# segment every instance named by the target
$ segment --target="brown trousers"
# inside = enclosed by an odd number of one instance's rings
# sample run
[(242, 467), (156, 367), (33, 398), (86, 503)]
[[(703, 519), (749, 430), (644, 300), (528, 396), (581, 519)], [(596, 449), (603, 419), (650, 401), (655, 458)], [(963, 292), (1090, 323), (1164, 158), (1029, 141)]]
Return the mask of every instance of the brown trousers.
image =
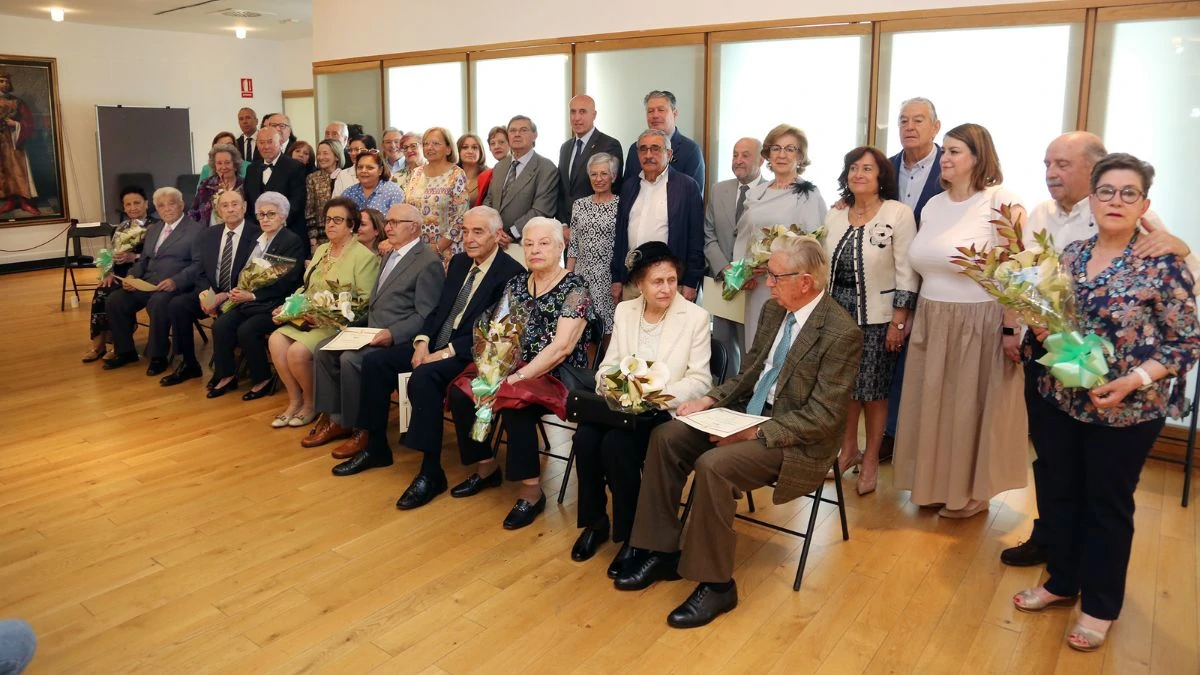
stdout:
[[(646, 459), (631, 543), (635, 547), (663, 552), (682, 551), (678, 572), (685, 578), (698, 582), (721, 583), (732, 579), (736, 541), (733, 523), (738, 500), (744, 491), (767, 485), (778, 479), (784, 456), (781, 450), (768, 448), (759, 440), (744, 441), (716, 448), (706, 435), (675, 419), (656, 428), (652, 434)], [(686, 540), (681, 543), (682, 527), (679, 520), (678, 510), (687, 476), (695, 470), (695, 488)]]

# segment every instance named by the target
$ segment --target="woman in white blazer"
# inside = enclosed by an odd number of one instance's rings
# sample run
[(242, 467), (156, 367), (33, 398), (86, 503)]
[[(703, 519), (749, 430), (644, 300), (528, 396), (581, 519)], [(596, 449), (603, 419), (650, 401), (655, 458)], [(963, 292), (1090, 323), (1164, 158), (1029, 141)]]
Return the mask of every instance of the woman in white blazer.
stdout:
[[(909, 328), (909, 314), (915, 307), (920, 279), (910, 266), (908, 249), (917, 232), (912, 210), (898, 199), (897, 181), (893, 165), (879, 149), (864, 146), (847, 153), (839, 184), (846, 208), (832, 210), (827, 214), (825, 246), (830, 260), (830, 294), (856, 321), (864, 333), (863, 354), (848, 412), (846, 431), (839, 459), (840, 471), (862, 464), (856, 491), (861, 495), (874, 491), (881, 443), (887, 416), (887, 399), (901, 346)], [(858, 450), (858, 419), (865, 410), (868, 443), (865, 452)]]
[[(664, 242), (648, 242), (631, 251), (626, 261), (632, 282), (639, 288), (640, 297), (617, 304), (614, 315), (613, 334), (597, 375), (598, 392), (600, 374), (631, 356), (666, 365), (669, 372), (664, 392), (674, 397), (669, 406), (673, 411), (680, 402), (698, 398), (712, 389), (710, 313), (682, 297), (677, 288), (684, 267)], [(612, 541), (623, 543), (607, 572), (611, 579), (633, 552), (629, 542), (641, 481), (641, 472), (651, 432), (657, 425), (671, 419), (671, 413), (664, 410), (632, 430), (580, 423), (573, 440), (578, 480), (578, 526), (583, 529), (572, 550), (572, 560), (587, 561), (609, 537), (610, 528), (605, 491), (606, 484), (612, 494)]]

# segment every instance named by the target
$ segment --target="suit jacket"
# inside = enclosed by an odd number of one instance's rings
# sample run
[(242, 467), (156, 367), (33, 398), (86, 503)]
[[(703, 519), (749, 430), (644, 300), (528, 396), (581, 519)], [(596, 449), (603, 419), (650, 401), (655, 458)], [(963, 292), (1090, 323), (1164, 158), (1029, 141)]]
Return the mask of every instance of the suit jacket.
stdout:
[(235, 145), (243, 156), (244, 163), (251, 164), (260, 161), (261, 157), (258, 150), (253, 135), (250, 140), (251, 144), (251, 152), (248, 154), (245, 153), (245, 142), (246, 138), (244, 134), (237, 137), (235, 141)]
[[(497, 250), (494, 260), (482, 278), (464, 310), (458, 326), (451, 331), (450, 343), (456, 356), (465, 363), (471, 361), (473, 346), (473, 329), (480, 316), (499, 301), (509, 279), (524, 271), (523, 267), (503, 250)], [(453, 306), (474, 262), (465, 252), (453, 256), (449, 264), (445, 282), (437, 307), (426, 319), (421, 333), (430, 339), (429, 349), (433, 349), (439, 333), (450, 316)]]
[[(941, 171), (940, 166), (940, 160), (943, 154), (943, 148), (935, 144), (936, 152), (931, 169), (916, 206), (913, 210), (916, 224), (919, 229), (922, 210), (930, 198), (945, 191), (940, 182)], [(903, 150), (890, 158), (898, 180), (902, 165)]]
[[(740, 182), (736, 178), (718, 182), (710, 193), (704, 219), (704, 232), (705, 238), (704, 251), (708, 267), (709, 277), (718, 278), (724, 268), (732, 262), (734, 241), (736, 237), (736, 227), (735, 216)], [(761, 177), (748, 185), (752, 187), (767, 182)], [(743, 205), (743, 211), (748, 207), (748, 203)]]
[[(210, 288), (215, 292), (219, 291), (219, 256), (224, 244), (227, 230), (225, 225), (207, 227), (194, 241), (193, 259), (197, 261), (191, 281), (192, 288), (202, 291)], [(239, 276), (256, 244), (261, 231), (258, 227), (247, 220), (244, 224), (242, 233), (234, 253), (231, 271), (231, 289), (237, 286)]]
[[(671, 138), (672, 154), (670, 166), (675, 169), (691, 177), (697, 184), (703, 197), (705, 186), (705, 164), (702, 151), (695, 141), (685, 136), (677, 128)], [(636, 150), (637, 145), (636, 140), (629, 148), (623, 175), (627, 177), (637, 175), (641, 170), (640, 159)]]
[(422, 241), (418, 241), (393, 268), (387, 278), (381, 278), (373, 289), (369, 303), (367, 315), (367, 327), (388, 329), (391, 334), (393, 344), (408, 343), (415, 337), (438, 305), (445, 278), (445, 273), (440, 256)]
[[(812, 492), (823, 480), (840, 448), (844, 434), (848, 407), (862, 355), (863, 334), (850, 316), (827, 294), (823, 294), (789, 349), (777, 382), (771, 419), (761, 425), (767, 447), (781, 448), (784, 458), (773, 499), (775, 503), (783, 503)], [(742, 372), (706, 394), (717, 400), (715, 406), (743, 409), (752, 396), (770, 350), (788, 312), (772, 298), (764, 306), (753, 346), (743, 363)]]
[(620, 142), (595, 128), (576, 163), (577, 170), (575, 175), (568, 177), (575, 141), (574, 136), (563, 143), (560, 149), (558, 166), (560, 190), (557, 218), (561, 223), (569, 225), (572, 206), (576, 199), (592, 195), (593, 191), (587, 171), (587, 162), (593, 155), (602, 152), (612, 155), (616, 160), (616, 169), (617, 175), (613, 176), (613, 188), (620, 187), (620, 174), (623, 157)]
[(519, 241), (525, 222), (536, 216), (554, 217), (558, 207), (559, 193), (559, 179), (558, 170), (552, 162), (533, 151), (526, 156), (527, 163), (504, 195), (504, 188), (512, 163), (512, 154), (500, 161), (494, 169), (490, 187), (483, 203), (499, 211), (506, 230)]
[[(676, 397), (667, 404), (672, 411), (682, 402), (699, 398), (712, 389), (710, 313), (677, 293), (663, 319), (665, 323), (656, 352), (656, 362), (665, 362), (669, 372), (664, 393)], [(638, 352), (641, 329), (640, 320), (645, 307), (644, 296), (619, 303), (615, 308), (612, 338), (597, 373), (597, 384), (599, 388), (603, 371), (618, 365), (622, 359)]]
[(304, 272), (304, 261), (307, 249), (306, 242), (302, 241), (294, 232), (282, 227), (273, 238), (265, 253), (293, 259), (296, 261), (290, 270), (273, 283), (254, 291), (255, 300), (244, 305), (262, 305), (272, 308), (280, 304), (301, 285)]
[(287, 228), (297, 234), (304, 241), (307, 258), (308, 245), (307, 228), (305, 216), (307, 185), (306, 187), (307, 174), (306, 167), (282, 153), (276, 160), (269, 180), (264, 185), (263, 174), (266, 165), (260, 160), (255, 162), (247, 171), (243, 189), (247, 204), (247, 220), (257, 225), (255, 210), (255, 202), (264, 192), (273, 191), (283, 194), (288, 200), (290, 209), (287, 220)]
[[(667, 189), (668, 223), (668, 246), (676, 257), (684, 262), (685, 268), (680, 281), (681, 285), (696, 288), (700, 287), (705, 267), (703, 217), (703, 198), (695, 181), (683, 173), (668, 166)], [(628, 283), (629, 279), (625, 264), (625, 258), (630, 249), (628, 231), (631, 210), (640, 192), (641, 176), (640, 172), (627, 175), (623, 185), (616, 218), (614, 250), (611, 265), (612, 278), (614, 282)]]
[(207, 227), (183, 216), (179, 223), (164, 242), (155, 249), (156, 244), (166, 225), (160, 220), (149, 225), (145, 236), (142, 254), (129, 272), (131, 276), (156, 284), (168, 278), (172, 279), (179, 291), (186, 291), (192, 288), (191, 282), (197, 273), (198, 261), (193, 258), (194, 242)]

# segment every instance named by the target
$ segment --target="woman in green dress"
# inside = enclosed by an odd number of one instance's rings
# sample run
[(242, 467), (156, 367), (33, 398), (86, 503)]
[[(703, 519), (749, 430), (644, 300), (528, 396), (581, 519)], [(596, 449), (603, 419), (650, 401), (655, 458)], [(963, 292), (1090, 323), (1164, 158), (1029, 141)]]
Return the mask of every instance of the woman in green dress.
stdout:
[[(323, 222), (329, 241), (316, 249), (306, 271), (301, 292), (309, 293), (330, 289), (332, 285), (350, 283), (352, 295), (368, 295), (377, 279), (380, 269), (380, 257), (356, 240), (356, 233), (360, 224), (360, 216), (355, 202), (343, 197), (334, 197), (325, 204)], [(334, 328), (319, 328), (307, 325), (302, 328), (290, 324), (282, 326), (271, 335), (269, 342), (271, 358), (289, 396), (288, 408), (272, 421), (272, 428), (303, 427), (315, 419), (313, 381), (313, 353), (320, 342), (334, 335)]]

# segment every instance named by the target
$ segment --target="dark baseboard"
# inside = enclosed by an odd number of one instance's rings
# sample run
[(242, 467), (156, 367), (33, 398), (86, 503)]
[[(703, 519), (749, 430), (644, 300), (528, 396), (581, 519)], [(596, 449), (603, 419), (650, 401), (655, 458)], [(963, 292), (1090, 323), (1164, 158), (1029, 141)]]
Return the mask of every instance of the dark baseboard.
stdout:
[(1156, 441), (1152, 453), (1174, 458), (1182, 461), (1185, 457), (1187, 446), (1188, 427), (1168, 425), (1163, 430)]
[(10, 263), (0, 264), (0, 275), (32, 271), (51, 269), (61, 269), (64, 265), (64, 257), (57, 257), (51, 258)]

